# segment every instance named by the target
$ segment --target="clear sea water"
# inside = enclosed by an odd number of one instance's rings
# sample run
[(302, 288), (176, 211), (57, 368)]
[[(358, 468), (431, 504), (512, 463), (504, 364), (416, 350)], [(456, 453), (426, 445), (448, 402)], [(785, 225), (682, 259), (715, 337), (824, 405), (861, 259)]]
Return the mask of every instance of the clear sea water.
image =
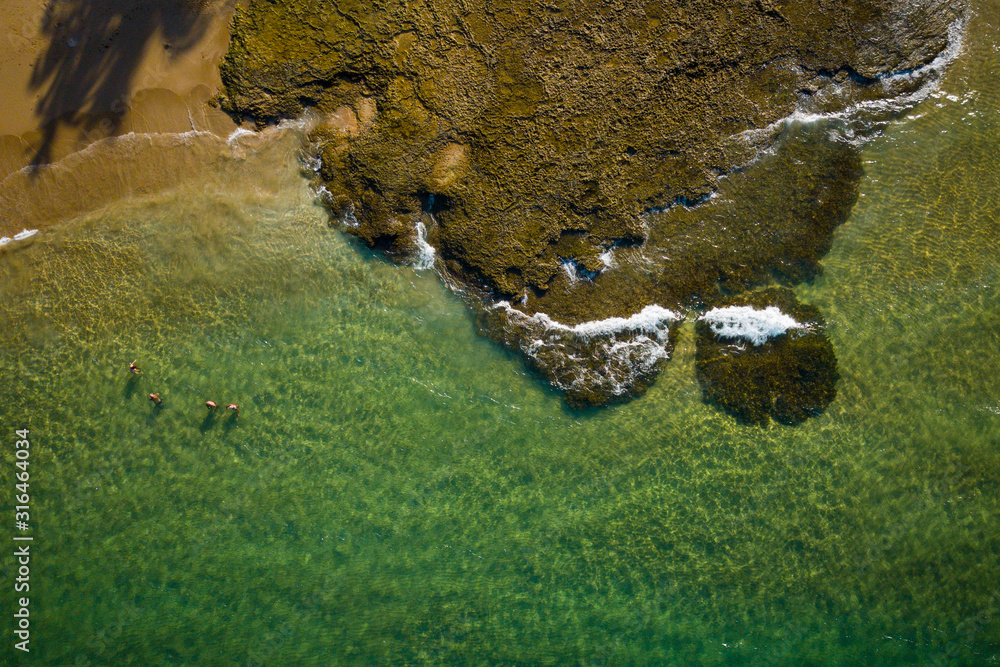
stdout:
[[(864, 147), (863, 193), (849, 221), (839, 228), (822, 276), (796, 293), (824, 311), (840, 365), (839, 396), (825, 413), (798, 426), (745, 427), (703, 402), (693, 367), (693, 326), (684, 324), (674, 359), (647, 395), (629, 404), (574, 413), (517, 359), (476, 334), (468, 309), (432, 272), (390, 265), (328, 226), (296, 162), (301, 133), (292, 128), (209, 147), (218, 154), (184, 185), (152, 194), (137, 193), (0, 251), (0, 448), (5, 465), (3, 539), (13, 534), (15, 428), (31, 429), (32, 654), (12, 650), (12, 547), (0, 563), (6, 626), (3, 664), (90, 665), (337, 665), (341, 664), (700, 665), (984, 665), (1000, 663), (1000, 64), (1000, 6), (980, 2), (961, 54), (936, 94)], [(208, 400), (241, 405), (239, 419), (206, 417)], [(136, 381), (125, 370), (133, 358), (144, 372)], [(164, 397), (159, 411), (145, 397), (152, 391)]]

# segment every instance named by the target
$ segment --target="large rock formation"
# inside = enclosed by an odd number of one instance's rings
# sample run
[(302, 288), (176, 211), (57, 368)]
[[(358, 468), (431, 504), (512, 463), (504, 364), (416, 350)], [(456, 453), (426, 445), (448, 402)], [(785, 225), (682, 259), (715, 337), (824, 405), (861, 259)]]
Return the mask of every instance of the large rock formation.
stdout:
[[(721, 296), (775, 280), (790, 283), (813, 276), (830, 243), (832, 228), (847, 218), (862, 170), (850, 139), (869, 126), (838, 119), (803, 128), (779, 121), (796, 111), (839, 112), (861, 101), (890, 100), (860, 107), (883, 116), (919, 98), (919, 90), (938, 74), (932, 62), (947, 48), (949, 29), (961, 16), (961, 4), (945, 0), (669, 0), (657, 2), (535, 1), (356, 2), (344, 0), (252, 0), (234, 21), (232, 45), (223, 65), (223, 107), (240, 117), (265, 124), (315, 107), (324, 117), (313, 132), (333, 215), (350, 222), (344, 228), (396, 258), (412, 257), (425, 234), (440, 256), (439, 268), (478, 297), (490, 335), (525, 353), (532, 364), (582, 406), (642, 392), (670, 351), (672, 319), (644, 329), (630, 319), (649, 305), (676, 312), (710, 304)], [(614, 317), (633, 324), (583, 341), (570, 359), (556, 353), (575, 324)], [(649, 342), (656, 352), (635, 353)]]

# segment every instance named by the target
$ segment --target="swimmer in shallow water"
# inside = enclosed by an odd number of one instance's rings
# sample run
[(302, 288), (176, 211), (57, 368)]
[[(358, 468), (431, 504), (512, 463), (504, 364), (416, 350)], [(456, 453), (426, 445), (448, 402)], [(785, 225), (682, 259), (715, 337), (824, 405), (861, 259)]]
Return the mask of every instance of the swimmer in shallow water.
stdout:
[(140, 375), (141, 371), (136, 365), (136, 359), (129, 363), (128, 371), (134, 375)]
[(232, 403), (227, 405), (227, 410), (232, 411), (234, 417), (239, 415), (239, 407), (236, 403)]
[(160, 407), (162, 404), (162, 400), (158, 392), (149, 394), (149, 399), (155, 406)]
[(205, 402), (206, 409), (207, 408), (212, 411), (215, 411), (218, 407), (218, 405), (213, 401), (209, 400)]

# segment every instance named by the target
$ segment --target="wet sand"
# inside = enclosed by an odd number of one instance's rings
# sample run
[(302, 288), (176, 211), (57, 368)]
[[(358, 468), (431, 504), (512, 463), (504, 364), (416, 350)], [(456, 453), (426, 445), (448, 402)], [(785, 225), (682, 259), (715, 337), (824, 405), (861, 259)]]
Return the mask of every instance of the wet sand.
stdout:
[[(111, 0), (101, 4), (80, 0), (9, 0), (0, 21), (0, 84), (5, 92), (5, 112), (0, 118), (0, 236), (9, 236), (25, 228), (43, 228), (80, 211), (92, 210), (122, 195), (160, 190), (191, 176), (197, 162), (211, 159), (209, 151), (180, 155), (178, 134), (196, 142), (228, 137), (237, 126), (226, 114), (207, 104), (220, 86), (218, 65), (228, 46), (228, 25), (238, 0)], [(174, 148), (164, 154), (162, 143)]]

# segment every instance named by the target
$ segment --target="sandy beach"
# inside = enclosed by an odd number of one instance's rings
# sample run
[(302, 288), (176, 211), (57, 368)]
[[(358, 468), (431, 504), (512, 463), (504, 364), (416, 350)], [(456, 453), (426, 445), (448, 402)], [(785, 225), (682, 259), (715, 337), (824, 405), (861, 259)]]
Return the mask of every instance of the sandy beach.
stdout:
[[(156, 191), (191, 175), (191, 159), (185, 159), (172, 170), (154, 141), (136, 142), (136, 136), (193, 134), (225, 138), (237, 127), (225, 113), (207, 104), (220, 86), (218, 65), (228, 46), (228, 25), (238, 0), (112, 0), (96, 3), (83, 0), (10, 0), (0, 21), (0, 59), (0, 84), (5, 92), (6, 110), (0, 121), (0, 235), (11, 235), (26, 227), (45, 227), (75, 213), (92, 209), (126, 193)], [(153, 168), (120, 170), (121, 147), (115, 137), (131, 139), (128, 157)], [(58, 169), (60, 162), (73, 158), (73, 170)], [(89, 161), (74, 155), (88, 148)]]

